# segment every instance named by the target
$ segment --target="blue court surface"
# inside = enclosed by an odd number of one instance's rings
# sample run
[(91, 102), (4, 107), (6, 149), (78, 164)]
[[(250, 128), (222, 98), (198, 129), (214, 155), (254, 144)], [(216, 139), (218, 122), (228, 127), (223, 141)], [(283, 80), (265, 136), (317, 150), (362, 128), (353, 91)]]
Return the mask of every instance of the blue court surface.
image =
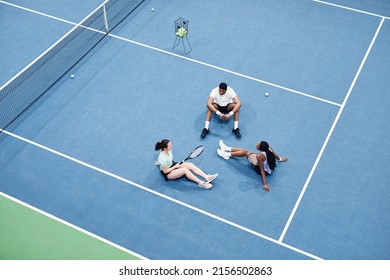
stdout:
[[(148, 259), (157, 260), (241, 260), (302, 260), (315, 259), (338, 260), (388, 260), (390, 256), (390, 190), (389, 186), (390, 86), (390, 0), (344, 0), (320, 1), (298, 0), (269, 1), (197, 0), (151, 0), (143, 2), (73, 67), (62, 76), (46, 93), (0, 133), (0, 191), (3, 195), (31, 206)], [(103, 2), (97, 0), (83, 1), (69, 0), (44, 1), (0, 0), (0, 66), (0, 83), (1, 89)], [(204, 190), (184, 178), (166, 182), (154, 164), (158, 155), (154, 144), (165, 138), (172, 140), (175, 161), (183, 159), (198, 145), (205, 145), (203, 155), (191, 161), (207, 173), (220, 173), (211, 190)], [(267, 140), (279, 155), (288, 157), (268, 179), (271, 191), (263, 191), (261, 177), (252, 170), (245, 158), (224, 159), (216, 155), (220, 138), (228, 145), (256, 151), (255, 145), (261, 140)], [(232, 132), (233, 121), (222, 122), (213, 117), (207, 138), (199, 138), (205, 122), (207, 95), (221, 82), (225, 82), (236, 91), (242, 103), (239, 122), (242, 138), (237, 139)], [(181, 17), (190, 21), (186, 39), (173, 49), (176, 37), (174, 21)], [(69, 48), (58, 67), (77, 51)], [(51, 75), (51, 71), (37, 78), (37, 83)], [(193, 49), (188, 52), (188, 41)]]

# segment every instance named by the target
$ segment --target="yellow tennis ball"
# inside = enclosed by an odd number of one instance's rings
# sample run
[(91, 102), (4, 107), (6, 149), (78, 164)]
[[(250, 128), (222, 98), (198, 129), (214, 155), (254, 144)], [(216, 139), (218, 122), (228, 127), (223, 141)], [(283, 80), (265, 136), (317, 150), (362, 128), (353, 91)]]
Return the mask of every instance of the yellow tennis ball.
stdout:
[(184, 37), (187, 33), (187, 30), (184, 28), (180, 28), (176, 33), (176, 35), (180, 37)]

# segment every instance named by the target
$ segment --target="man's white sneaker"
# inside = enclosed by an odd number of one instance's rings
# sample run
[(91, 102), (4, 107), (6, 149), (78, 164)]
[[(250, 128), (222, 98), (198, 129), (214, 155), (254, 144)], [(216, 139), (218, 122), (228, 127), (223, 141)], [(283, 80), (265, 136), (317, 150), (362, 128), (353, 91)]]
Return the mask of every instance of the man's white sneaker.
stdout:
[(212, 188), (212, 184), (211, 184), (208, 182), (204, 181), (204, 182), (198, 184), (198, 186), (205, 189), (209, 189)]
[(211, 182), (212, 181), (218, 177), (218, 173), (216, 174), (210, 174), (208, 175), (206, 180), (207, 182)]
[(230, 154), (227, 152), (223, 151), (219, 149), (217, 151), (218, 155), (222, 157), (227, 160), (230, 158)]

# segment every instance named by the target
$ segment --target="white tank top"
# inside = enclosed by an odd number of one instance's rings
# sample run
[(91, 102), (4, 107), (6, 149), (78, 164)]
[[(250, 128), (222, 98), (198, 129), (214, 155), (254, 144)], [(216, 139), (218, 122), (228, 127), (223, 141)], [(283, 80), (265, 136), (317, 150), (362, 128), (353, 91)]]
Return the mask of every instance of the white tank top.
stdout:
[(272, 171), (269, 166), (267, 158), (266, 152), (261, 151), (261, 155), (262, 153), (265, 157), (266, 158), (264, 162), (263, 161), (264, 170), (270, 174), (272, 173)]

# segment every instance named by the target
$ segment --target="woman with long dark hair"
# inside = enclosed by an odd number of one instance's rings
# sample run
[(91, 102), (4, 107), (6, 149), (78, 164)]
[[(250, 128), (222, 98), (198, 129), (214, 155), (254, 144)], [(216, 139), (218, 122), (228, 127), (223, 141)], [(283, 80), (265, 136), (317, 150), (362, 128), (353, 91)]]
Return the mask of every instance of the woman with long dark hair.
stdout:
[(270, 192), (270, 188), (266, 181), (266, 176), (270, 175), (276, 167), (276, 159), (281, 162), (285, 162), (289, 159), (285, 157), (280, 157), (269, 145), (266, 141), (261, 141), (256, 144), (256, 149), (260, 151), (258, 154), (256, 154), (248, 150), (240, 148), (229, 147), (220, 140), (219, 143), (220, 149), (217, 150), (218, 155), (219, 155), (225, 159), (229, 159), (231, 157), (246, 157), (256, 172), (262, 177), (263, 183), (263, 189)]
[[(160, 170), (163, 177), (167, 180), (172, 180), (180, 178), (184, 176), (190, 180), (198, 184), (199, 187), (206, 189), (210, 189), (213, 185), (209, 183), (212, 181), (219, 175), (217, 174), (207, 174), (200, 169), (192, 163), (189, 162), (177, 163), (173, 161), (172, 146), (172, 142), (168, 139), (163, 139), (163, 140), (155, 144), (155, 151), (160, 150), (157, 163), (156, 164), (160, 166)], [(204, 179), (203, 181), (196, 176), (198, 176)]]

